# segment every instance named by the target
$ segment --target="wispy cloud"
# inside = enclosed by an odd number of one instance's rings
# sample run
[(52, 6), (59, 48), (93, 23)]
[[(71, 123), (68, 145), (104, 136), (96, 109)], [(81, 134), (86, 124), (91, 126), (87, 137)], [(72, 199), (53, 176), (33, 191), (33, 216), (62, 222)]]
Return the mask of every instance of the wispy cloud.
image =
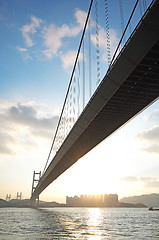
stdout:
[(134, 182), (138, 181), (138, 178), (134, 176), (127, 176), (123, 178), (120, 179), (123, 181), (130, 182)]
[(158, 188), (159, 186), (159, 178), (157, 177), (139, 177), (131, 176), (127, 176), (125, 177), (120, 179), (121, 181), (130, 182), (128, 183), (140, 182), (145, 185), (144, 186), (144, 187), (149, 188)]
[(159, 145), (157, 144), (152, 144), (144, 148), (141, 149), (144, 151), (150, 153), (154, 153), (159, 154)]
[[(80, 9), (75, 9), (74, 16), (75, 20), (73, 24), (63, 24), (59, 26), (54, 23), (47, 25), (46, 22), (41, 19), (34, 16), (31, 17), (31, 23), (22, 26), (21, 31), (25, 41), (27, 47), (31, 47), (37, 43), (33, 41), (33, 36), (36, 37), (36, 41), (41, 41), (41, 37), (43, 41), (43, 49), (38, 50), (49, 60), (55, 57), (59, 57), (61, 60), (65, 69), (73, 65), (75, 56), (77, 49), (73, 50), (71, 45), (70, 50), (66, 51), (64, 47), (66, 44), (66, 39), (70, 38), (75, 37), (82, 31), (84, 26), (87, 14), (86, 12)], [(107, 58), (106, 33), (105, 29), (99, 25), (99, 44), (101, 55), (101, 61), (107, 62)], [(111, 54), (112, 56), (118, 42), (117, 32), (111, 28), (109, 32), (110, 36), (110, 46)], [(96, 46), (96, 38), (95, 30), (95, 26), (96, 26), (95, 22), (91, 19), (90, 27), (92, 32), (91, 35), (91, 40), (94, 46)], [(25, 57), (25, 59), (31, 59), (31, 55), (26, 48), (17, 47), (18, 51), (22, 53)], [(40, 34), (36, 35), (38, 29)], [(68, 44), (67, 47), (68, 49)]]
[(42, 21), (43, 20), (34, 16), (31, 16), (31, 23), (27, 25), (23, 25), (21, 29), (23, 37), (24, 37), (26, 45), (29, 47), (31, 47), (35, 44), (34, 43), (32, 39), (31, 36), (36, 33), (37, 29), (40, 28), (40, 25)]
[(86, 12), (79, 9), (76, 9), (75, 14), (75, 18), (76, 16), (77, 23), (79, 23), (81, 29), (83, 29), (84, 25), (86, 20), (87, 14)]
[(75, 62), (75, 58), (77, 54), (77, 52), (75, 51), (71, 51), (67, 52), (67, 53), (62, 55), (61, 58), (63, 65), (63, 66), (65, 69), (70, 67), (73, 66), (74, 62)]
[(19, 47), (18, 45), (17, 49), (19, 53), (20, 52), (23, 56), (25, 60), (29, 59), (33, 59), (32, 58), (29, 54), (28, 50), (25, 48)]
[[(83, 28), (86, 18), (86, 12), (79, 9), (76, 9), (74, 14), (75, 20), (74, 24), (68, 25), (69, 24), (64, 24), (60, 26), (56, 25), (57, 24), (52, 23), (48, 25), (41, 19), (36, 17), (37, 16), (31, 16), (31, 22), (30, 24), (26, 24), (21, 27), (22, 36), (24, 37), (25, 43), (27, 47), (31, 47), (37, 43), (33, 40), (33, 36), (36, 37), (36, 41), (41, 41), (41, 36), (43, 40), (44, 51), (43, 49), (42, 51), (43, 55), (48, 59), (51, 59), (56, 56), (59, 56), (59, 52), (63, 46), (65, 42), (63, 39), (77, 36)], [(26, 60), (27, 59), (31, 59), (31, 56), (28, 51), (27, 48), (17, 47), (17, 50), (21, 53), (22, 53)], [(38, 29), (39, 30), (41, 34), (36, 34)], [(66, 63), (63, 63), (65, 68), (66, 67)], [(64, 61), (65, 56), (61, 59)]]

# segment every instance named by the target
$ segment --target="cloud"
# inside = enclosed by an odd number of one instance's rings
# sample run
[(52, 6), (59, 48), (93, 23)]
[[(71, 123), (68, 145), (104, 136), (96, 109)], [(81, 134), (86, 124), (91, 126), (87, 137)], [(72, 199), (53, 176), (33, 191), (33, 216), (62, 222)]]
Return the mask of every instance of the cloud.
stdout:
[(149, 153), (157, 153), (158, 155), (159, 151), (159, 126), (155, 126), (150, 129), (146, 131), (140, 132), (137, 136), (138, 139), (142, 141), (146, 142), (149, 144), (145, 147), (141, 147), (142, 151), (145, 151)]
[(27, 25), (23, 25), (21, 29), (23, 37), (24, 37), (26, 44), (28, 47), (32, 47), (34, 44), (33, 40), (31, 39), (31, 35), (35, 34), (38, 28), (40, 28), (40, 25), (42, 21), (41, 19), (34, 16), (31, 16), (31, 23)]
[(62, 46), (62, 42), (61, 40), (63, 36), (62, 35), (62, 29), (63, 31), (65, 27), (64, 25), (61, 29), (57, 27), (53, 24), (50, 24), (49, 26), (44, 29), (43, 33), (44, 43), (47, 49), (43, 51), (44, 55), (49, 59), (50, 59), (55, 55), (57, 54), (58, 49)]
[(144, 186), (147, 188), (159, 188), (159, 179), (157, 178), (152, 178), (151, 180), (147, 181), (144, 182)]
[(25, 136), (25, 138), (21, 140), (21, 146), (22, 146), (27, 150), (31, 150), (33, 148), (37, 148), (38, 146), (38, 145), (35, 141), (31, 140), (30, 136)]
[(3, 132), (0, 132), (0, 137), (1, 141), (0, 148), (0, 154), (14, 155), (16, 153), (10, 149), (9, 145), (14, 143), (15, 141), (15, 139), (8, 134)]
[(39, 138), (51, 139), (53, 136), (53, 131), (39, 129), (39, 130), (34, 129), (33, 131), (32, 129), (32, 135)]
[[(106, 62), (107, 60), (107, 54), (106, 35), (106, 31), (100, 25), (99, 30), (99, 43), (102, 55), (101, 58), (101, 60)], [(63, 64), (63, 66), (65, 69), (73, 65), (77, 52), (75, 51), (70, 51), (65, 54), (61, 55), (61, 59)], [(110, 30), (110, 43), (111, 55), (113, 55), (119, 40), (117, 36), (117, 32), (115, 30), (111, 29)], [(75, 14), (77, 21), (78, 22), (79, 22), (82, 29), (86, 18), (86, 13), (80, 10), (78, 10)], [(91, 34), (91, 40), (94, 45), (95, 47), (96, 45), (96, 35)], [(95, 24), (92, 20), (91, 22), (91, 28), (95, 28)], [(82, 52), (80, 55), (80, 60), (82, 57)]]
[(86, 12), (79, 9), (76, 9), (75, 14), (76, 19), (77, 21), (80, 25), (81, 29), (83, 29), (84, 25), (86, 20), (87, 14)]
[(159, 141), (159, 126), (154, 126), (154, 127), (146, 131), (144, 131), (138, 134), (137, 137), (142, 140), (149, 141)]
[(25, 48), (17, 47), (17, 50), (20, 52), (27, 52), (27, 49)]
[[(41, 19), (34, 16), (31, 17), (31, 23), (22, 26), (21, 31), (24, 38), (25, 42), (28, 47), (32, 47), (35, 43), (33, 41), (32, 36), (36, 34), (37, 30), (39, 29), (41, 34), (35, 37), (41, 37), (42, 35), (44, 49), (40, 52), (49, 60), (56, 56), (56, 57), (60, 57), (61, 60), (65, 69), (73, 65), (75, 56), (76, 55), (75, 51), (71, 50), (67, 52), (60, 54), (65, 51), (63, 51), (64, 44), (66, 44), (66, 38), (76, 37), (83, 29), (86, 19), (87, 14), (84, 10), (76, 9), (74, 13), (75, 20), (72, 25), (64, 24), (60, 26), (53, 23), (44, 26), (45, 22)], [(106, 62), (107, 60), (106, 32), (100, 25), (99, 27), (99, 43), (101, 51), (101, 60)], [(113, 54), (118, 42), (117, 32), (111, 28), (109, 32), (110, 38), (110, 44), (111, 56)], [(26, 48), (17, 47), (18, 51), (23, 55), (25, 60), (27, 59), (31, 59), (31, 56)], [(91, 34), (91, 40), (95, 47), (96, 45), (96, 34)], [(94, 31), (96, 24), (92, 19), (91, 22), (91, 30)]]
[(56, 116), (48, 118), (38, 118), (36, 109), (35, 109), (31, 106), (23, 105), (19, 104), (16, 106), (12, 106), (12, 107), (8, 109), (8, 114), (7, 112), (8, 118), (9, 120), (17, 124), (25, 125), (26, 126), (37, 129), (54, 129), (57, 123), (58, 117), (59, 116)]
[(127, 176), (125, 177), (120, 179), (120, 180), (131, 183), (134, 182), (140, 182), (144, 184), (144, 187), (149, 188), (158, 188), (159, 186), (159, 178), (157, 177), (139, 177), (131, 176)]
[(123, 178), (120, 179), (123, 181), (130, 182), (134, 182), (138, 181), (138, 178), (133, 176), (127, 176)]
[(33, 59), (32, 58), (29, 54), (27, 49), (26, 48), (22, 48), (18, 46), (17, 48), (18, 52), (20, 52), (23, 56), (25, 60), (29, 59)]
[(44, 44), (46, 48), (43, 52), (45, 56), (49, 59), (50, 59), (56, 55), (58, 54), (58, 50), (62, 47), (63, 43), (63, 39), (66, 37), (73, 37), (78, 35), (83, 28), (83, 25), (86, 17), (86, 13), (84, 11), (77, 9), (76, 8), (75, 15), (76, 21), (76, 25), (74, 26), (69, 26), (66, 24), (64, 24), (60, 27), (56, 26), (55, 24), (51, 24), (47, 27), (44, 28), (43, 31)]
[(75, 62), (75, 58), (77, 54), (77, 52), (75, 51), (69, 51), (69, 52), (61, 56), (61, 59), (63, 63), (63, 66), (65, 69), (71, 66), (73, 66), (74, 62)]
[(0, 148), (0, 154), (7, 154), (12, 155), (20, 149), (30, 150), (30, 149), (38, 147), (39, 141), (45, 143), (46, 143), (46, 139), (50, 141), (53, 136), (56, 125), (57, 125), (58, 117), (57, 115), (52, 116), (48, 113), (43, 111), (43, 106), (32, 104), (34, 103), (24, 104), (12, 104), (5, 101), (0, 100), (0, 137), (1, 141)]
[(159, 153), (159, 145), (157, 144), (152, 144), (146, 147), (147, 148), (142, 148), (142, 150), (150, 153)]
[[(74, 16), (76, 20), (74, 24), (72, 25), (63, 24), (62, 26), (58, 26), (53, 23), (47, 26), (46, 24), (44, 27), (44, 22), (42, 19), (38, 18), (35, 16), (31, 16), (31, 22), (32, 23), (23, 25), (20, 30), (21, 30), (23, 36), (27, 47), (31, 47), (36, 44), (35, 43), (32, 38), (37, 32), (38, 28), (39, 29), (41, 33), (38, 37), (42, 37), (44, 41), (44, 45), (45, 49), (42, 51), (45, 56), (48, 59), (50, 59), (58, 54), (58, 50), (63, 46), (63, 39), (67, 37), (74, 37), (78, 35), (83, 28), (86, 18), (87, 13), (86, 12), (79, 9), (76, 9), (74, 15)], [(25, 57), (27, 59), (31, 58), (31, 57), (26, 48), (17, 47), (17, 50), (22, 53)]]
[(150, 188), (155, 187), (153, 188), (159, 187), (159, 178), (155, 177), (157, 178), (153, 177), (140, 177), (140, 181), (143, 182), (144, 186), (148, 188)]

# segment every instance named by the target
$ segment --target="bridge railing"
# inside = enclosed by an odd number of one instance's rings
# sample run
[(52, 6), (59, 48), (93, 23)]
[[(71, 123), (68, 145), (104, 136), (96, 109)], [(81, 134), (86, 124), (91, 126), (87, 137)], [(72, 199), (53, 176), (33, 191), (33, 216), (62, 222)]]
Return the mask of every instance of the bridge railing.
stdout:
[(128, 39), (132, 35), (135, 28), (149, 7), (154, 2), (151, 0), (134, 0), (130, 1), (122, 0), (116, 1), (117, 4), (114, 4), (114, 1), (104, 0), (92, 0), (87, 14), (83, 12), (87, 21), (83, 24), (84, 28), (72, 71), (69, 84), (64, 103), (57, 127), (43, 173), (44, 173), (49, 163), (60, 148), (77, 120), (107, 72), (111, 67), (118, 57)]

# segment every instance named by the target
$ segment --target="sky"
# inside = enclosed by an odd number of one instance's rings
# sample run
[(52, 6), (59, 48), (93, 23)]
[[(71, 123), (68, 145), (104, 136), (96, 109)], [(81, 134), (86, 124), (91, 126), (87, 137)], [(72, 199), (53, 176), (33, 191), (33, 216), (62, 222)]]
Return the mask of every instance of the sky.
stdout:
[[(16, 197), (17, 192), (22, 192), (22, 198), (30, 198), (33, 175), (33, 171), (39, 172), (43, 170), (50, 148), (69, 82), (72, 68), (79, 44), (83, 27), (90, 2), (85, 0), (56, 0), (0, 0), (0, 116), (0, 198), (5, 199), (6, 194), (11, 194), (12, 199)], [(117, 193), (120, 198), (125, 196), (146, 194), (159, 192), (159, 101), (157, 101), (105, 140), (65, 172), (56, 180), (40, 195), (40, 200), (65, 202), (65, 197), (84, 194), (94, 194)], [(119, 7), (116, 0), (109, 2), (110, 31), (111, 56), (120, 38), (121, 32), (119, 17)], [(106, 50), (105, 31), (105, 16), (99, 13), (99, 42), (101, 78), (106, 72), (108, 61), (105, 54)], [(92, 12), (91, 31), (91, 37), (92, 51), (95, 51), (95, 22)], [(123, 6), (125, 22), (135, 1)], [(95, 71), (96, 59), (92, 52), (92, 71)], [(99, 12), (104, 7), (99, 4)], [(135, 24), (138, 14), (131, 24)], [(88, 55), (84, 61), (88, 63)], [(104, 5), (104, 0), (99, 2)], [(93, 78), (95, 88), (96, 82)]]

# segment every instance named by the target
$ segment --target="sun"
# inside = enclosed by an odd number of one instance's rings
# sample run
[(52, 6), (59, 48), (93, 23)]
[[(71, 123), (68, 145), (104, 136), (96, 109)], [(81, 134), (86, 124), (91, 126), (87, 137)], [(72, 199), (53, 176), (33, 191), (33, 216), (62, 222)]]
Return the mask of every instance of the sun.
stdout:
[(118, 187), (118, 169), (114, 169), (114, 167), (111, 162), (103, 160), (104, 156), (99, 158), (99, 152), (98, 154), (92, 153), (91, 152), (82, 158), (76, 163), (65, 173), (64, 172), (65, 178), (69, 183), (68, 182), (69, 189), (68, 193), (72, 193), (72, 195), (76, 195), (80, 196), (82, 194), (92, 195), (110, 193), (117, 193)]

